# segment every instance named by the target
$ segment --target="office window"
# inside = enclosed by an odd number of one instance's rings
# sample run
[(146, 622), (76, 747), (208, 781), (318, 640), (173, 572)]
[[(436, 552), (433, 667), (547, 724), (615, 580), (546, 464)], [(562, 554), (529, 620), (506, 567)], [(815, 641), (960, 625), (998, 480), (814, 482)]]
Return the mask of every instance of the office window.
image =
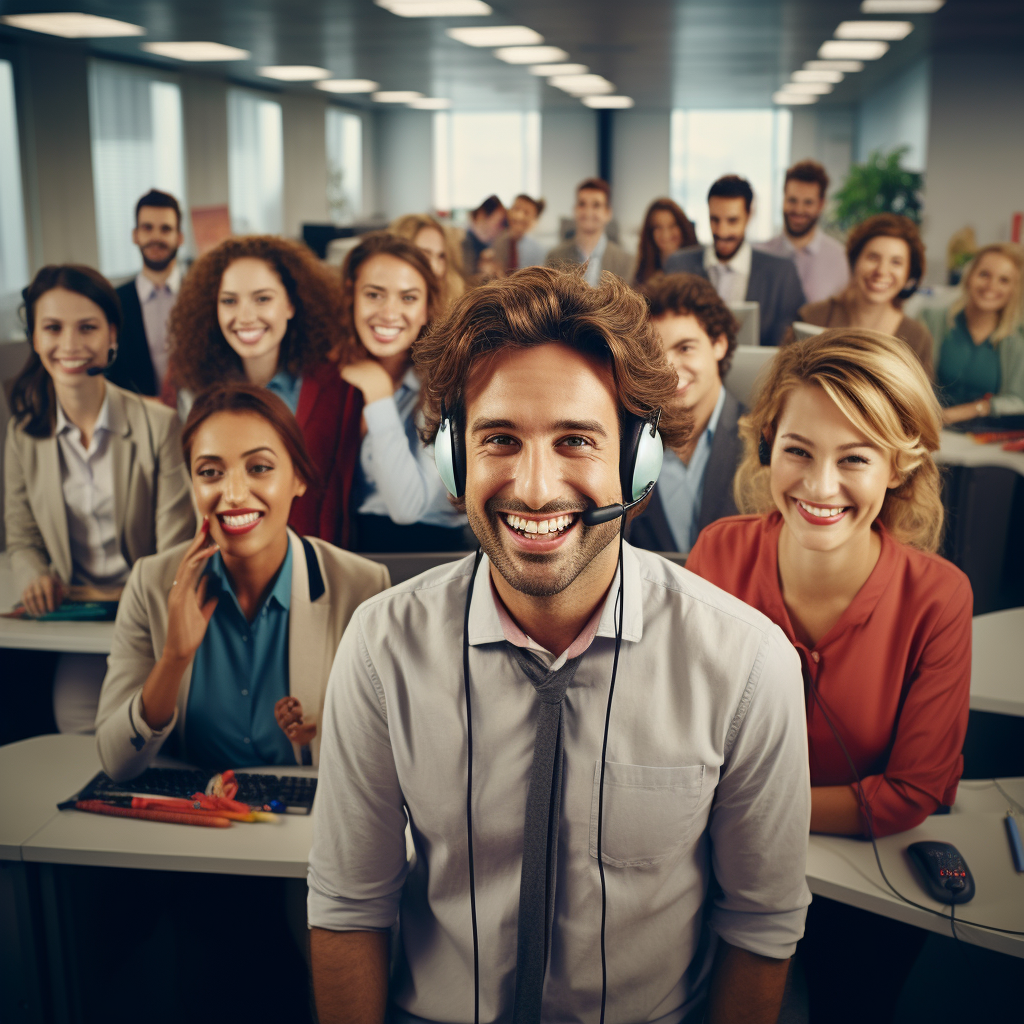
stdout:
[(18, 130), (14, 94), (12, 67), (9, 61), (0, 60), (0, 295), (15, 292), (28, 283), (28, 272)]
[(362, 122), (360, 116), (329, 105), (326, 111), (326, 146), (328, 178), (328, 206), (333, 223), (350, 224), (362, 214)]
[(228, 130), (229, 202), (232, 230), (238, 234), (266, 233), (279, 234), (283, 231), (283, 142), (282, 109), (280, 103), (240, 89), (231, 89), (228, 93)]
[(716, 179), (726, 174), (737, 174), (749, 180), (755, 196), (752, 218), (746, 236), (752, 241), (765, 241), (782, 229), (782, 189), (790, 152), (791, 113), (787, 110), (673, 110), (671, 121), (671, 162), (670, 175), (672, 196), (695, 224), (700, 242), (709, 243), (711, 239), (706, 193)]
[(437, 210), (457, 212), (473, 209), (490, 194), (496, 194), (509, 204), (516, 194), (523, 192), (536, 196), (540, 190), (540, 156), (541, 116), (539, 112), (511, 112), (477, 113), (439, 112), (434, 115), (434, 205)]
[(141, 267), (141, 257), (131, 238), (136, 200), (153, 188), (175, 195), (183, 211), (188, 210), (185, 189), (185, 154), (180, 86), (137, 67), (96, 60), (90, 62), (88, 83), (95, 206), (101, 271), (110, 278), (135, 274)]

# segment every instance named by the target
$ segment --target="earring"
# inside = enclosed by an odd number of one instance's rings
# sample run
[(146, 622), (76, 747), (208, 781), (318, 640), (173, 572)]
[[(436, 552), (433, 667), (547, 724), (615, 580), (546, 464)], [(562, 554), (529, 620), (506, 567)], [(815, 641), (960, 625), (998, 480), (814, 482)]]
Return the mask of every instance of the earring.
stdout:
[(771, 459), (771, 446), (762, 433), (759, 437), (758, 448), (758, 455), (761, 466), (769, 466)]

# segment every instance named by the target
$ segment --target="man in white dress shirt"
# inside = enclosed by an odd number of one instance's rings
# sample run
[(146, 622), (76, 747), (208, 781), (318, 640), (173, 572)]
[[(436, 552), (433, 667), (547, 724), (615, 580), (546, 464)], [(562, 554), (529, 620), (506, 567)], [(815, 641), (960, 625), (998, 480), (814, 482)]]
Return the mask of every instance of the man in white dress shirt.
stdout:
[[(619, 280), (589, 288), (579, 274), (534, 267), (465, 295), (440, 332), (425, 339), (415, 355), (425, 394), (428, 436), (437, 430), (440, 404), (450, 411), (449, 431), (435, 436), (453, 455), (451, 482), (483, 551), (428, 572), (362, 604), (343, 637), (329, 680), (308, 881), (313, 979), (320, 1022), (483, 1022), (597, 1021), (604, 1002), (608, 1020), (674, 1024), (686, 1020), (774, 1022), (810, 896), (805, 881), (809, 791), (802, 681), (794, 648), (764, 615), (656, 555), (620, 543), (620, 519), (585, 525), (582, 512), (623, 501), (619, 436), (633, 437), (629, 414), (643, 420), (660, 407), (664, 443), (679, 446), (689, 431), (688, 415), (672, 402), (677, 382), (646, 319), (643, 300)], [(390, 930), (398, 919), (395, 966), (389, 969)], [(407, 821), (417, 856), (406, 859)]]

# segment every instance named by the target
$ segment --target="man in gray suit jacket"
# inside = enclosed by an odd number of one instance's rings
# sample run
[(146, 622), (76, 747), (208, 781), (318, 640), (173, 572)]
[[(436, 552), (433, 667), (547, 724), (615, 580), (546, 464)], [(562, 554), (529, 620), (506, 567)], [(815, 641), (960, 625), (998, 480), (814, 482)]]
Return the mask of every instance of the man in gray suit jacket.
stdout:
[(779, 345), (805, 299), (795, 265), (790, 259), (769, 254), (752, 248), (745, 238), (745, 230), (750, 217), (753, 193), (748, 181), (735, 175), (728, 175), (715, 182), (709, 191), (708, 199), (713, 245), (705, 248), (692, 247), (671, 255), (665, 263), (666, 273), (694, 273), (711, 281), (719, 295), (725, 302), (754, 301), (759, 303), (761, 345)]
[(630, 522), (629, 542), (648, 550), (689, 552), (702, 528), (715, 520), (738, 513), (733, 497), (733, 478), (743, 450), (736, 425), (745, 408), (725, 388), (722, 382), (735, 349), (738, 324), (707, 279), (689, 274), (673, 274), (654, 277), (642, 289), (651, 311), (652, 323), (662, 343), (667, 359), (678, 373), (677, 401), (693, 415), (693, 431), (684, 449), (666, 451), (662, 471), (645, 510)]
[(574, 214), (576, 227), (574, 237), (557, 246), (549, 252), (545, 264), (550, 267), (563, 267), (567, 264), (586, 264), (585, 278), (592, 287), (598, 287), (602, 271), (608, 271), (628, 281), (632, 280), (634, 260), (618, 245), (607, 237), (605, 230), (612, 217), (610, 185), (598, 177), (584, 180), (577, 188)]

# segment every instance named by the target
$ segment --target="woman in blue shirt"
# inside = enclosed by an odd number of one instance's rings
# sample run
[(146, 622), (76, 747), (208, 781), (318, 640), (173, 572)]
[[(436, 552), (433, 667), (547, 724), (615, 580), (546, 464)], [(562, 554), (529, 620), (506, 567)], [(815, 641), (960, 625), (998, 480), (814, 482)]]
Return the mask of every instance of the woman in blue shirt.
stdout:
[(353, 435), (352, 442), (360, 448), (351, 508), (355, 538), (354, 551), (458, 551), (467, 547), (463, 529), (467, 518), (452, 507), (434, 464), (433, 450), (420, 441), (420, 382), (412, 364), (412, 349), (438, 310), (438, 285), (425, 254), (410, 242), (381, 231), (368, 236), (349, 253), (342, 268), (344, 305), (340, 376), (362, 394), (364, 405), (359, 437)]
[(263, 764), (318, 763), (318, 728), (329, 670), (344, 628), (357, 604), (388, 586), (387, 569), (321, 541), (301, 538), (287, 528), (291, 506), (317, 479), (299, 427), (282, 400), (267, 389), (244, 382), (217, 386), (197, 396), (184, 429), (182, 443), (202, 524), (195, 539), (136, 563), (122, 597), (97, 716), (97, 743), (104, 768), (114, 779), (130, 779), (145, 769), (172, 732), (178, 737), (178, 752), (191, 762), (214, 770)]

